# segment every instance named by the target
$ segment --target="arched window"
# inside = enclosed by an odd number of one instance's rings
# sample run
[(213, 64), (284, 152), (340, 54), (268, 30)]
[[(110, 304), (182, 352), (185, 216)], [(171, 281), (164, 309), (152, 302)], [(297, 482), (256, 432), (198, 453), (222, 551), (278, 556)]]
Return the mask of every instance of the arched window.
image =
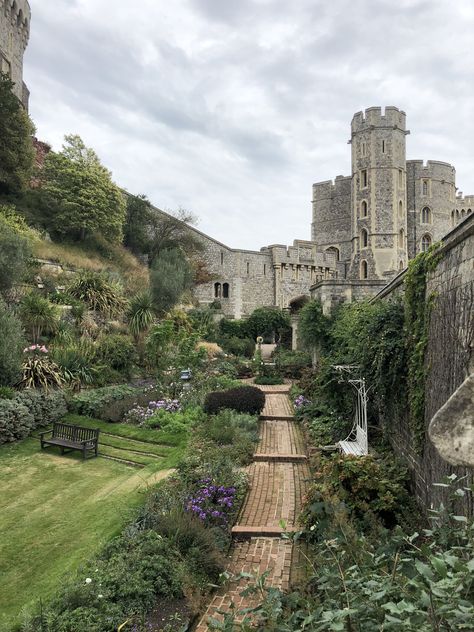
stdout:
[(422, 238), (421, 243), (421, 250), (422, 252), (426, 252), (430, 247), (432, 243), (432, 240), (430, 235), (429, 234), (425, 234)]
[(401, 229), (400, 229), (398, 237), (398, 245), (400, 249), (403, 249), (405, 246), (405, 232), (403, 228)]
[(398, 209), (400, 219), (402, 216), (403, 218), (403, 203), (400, 199), (399, 203), (399, 207)]
[(399, 262), (399, 269), (400, 271), (404, 269), (404, 263), (401, 259)]
[(364, 199), (361, 204), (361, 217), (367, 217), (367, 210), (368, 208), (367, 203)]
[(464, 218), (466, 213), (465, 214), (465, 209), (462, 209), (461, 212), (461, 218)]
[(456, 221), (459, 221), (460, 217), (460, 214), (458, 209), (456, 209)]
[(360, 278), (363, 279), (367, 279), (368, 277), (368, 267), (367, 262), (366, 260), (362, 260), (360, 264)]
[(472, 213), (472, 209), (469, 208), (467, 211), (467, 215), (470, 215)]
[(214, 298), (221, 298), (221, 284), (217, 282), (217, 283), (214, 284)]
[(423, 196), (428, 196), (429, 191), (429, 187), (428, 180), (423, 180), (422, 187), (422, 192)]
[(331, 253), (335, 255), (336, 262), (337, 261), (339, 261), (339, 255), (340, 257), (339, 250), (337, 247), (332, 246), (332, 247), (327, 248), (326, 251), (327, 253)]
[(368, 234), (367, 230), (363, 229), (361, 231), (361, 246), (362, 248), (366, 248), (368, 245)]
[(222, 297), (225, 298), (229, 298), (229, 283), (223, 283), (222, 290)]
[(454, 226), (455, 222), (455, 213), (454, 209), (451, 213), (451, 225)]
[(421, 222), (425, 224), (430, 224), (432, 223), (431, 210), (429, 207), (425, 207), (422, 209), (421, 216)]

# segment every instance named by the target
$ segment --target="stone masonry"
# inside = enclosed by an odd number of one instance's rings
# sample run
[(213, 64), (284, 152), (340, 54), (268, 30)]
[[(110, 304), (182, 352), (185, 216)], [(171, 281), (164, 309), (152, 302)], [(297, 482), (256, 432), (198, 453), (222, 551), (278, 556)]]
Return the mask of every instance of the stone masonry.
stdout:
[(29, 38), (31, 14), (29, 4), (27, 0), (0, 0), (0, 71), (8, 75), (14, 83), (14, 92), (27, 110), (28, 104), (29, 93), (27, 88), (23, 81), (23, 57)]

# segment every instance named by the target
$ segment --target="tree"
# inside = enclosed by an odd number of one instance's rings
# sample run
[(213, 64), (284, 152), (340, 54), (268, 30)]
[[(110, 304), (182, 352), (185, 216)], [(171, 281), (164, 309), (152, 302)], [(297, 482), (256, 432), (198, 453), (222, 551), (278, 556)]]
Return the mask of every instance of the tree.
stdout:
[(0, 348), (0, 385), (5, 386), (9, 386), (15, 384), (21, 376), (21, 368), (23, 357), (23, 349), (26, 345), (21, 323), (12, 310), (8, 308), (0, 297), (0, 337), (1, 341)]
[(163, 250), (155, 257), (151, 271), (150, 278), (151, 291), (155, 310), (159, 313), (165, 313), (178, 303), (184, 291), (191, 288), (192, 282), (192, 269), (181, 249), (174, 248)]
[(304, 305), (299, 314), (299, 323), (298, 330), (299, 336), (303, 344), (309, 348), (319, 347), (324, 343), (328, 333), (329, 323), (329, 319), (324, 315), (321, 303), (316, 300), (311, 300)]
[(249, 333), (254, 340), (259, 336), (268, 337), (266, 336), (271, 336), (290, 326), (289, 316), (280, 309), (271, 307), (263, 307), (255, 309), (247, 320), (246, 327)]
[(79, 241), (95, 233), (101, 234), (111, 241), (119, 242), (122, 238), (126, 204), (122, 192), (112, 180), (110, 172), (101, 164), (93, 149), (87, 148), (79, 136), (65, 136), (65, 143), (61, 152), (48, 154), (45, 160), (42, 175), (43, 182), (42, 187), (50, 203), (56, 207), (55, 212), (51, 217), (51, 229), (55, 232)]
[(146, 196), (142, 195), (133, 196), (128, 195), (126, 205), (126, 219), (124, 227), (124, 245), (137, 255), (146, 255), (151, 252), (152, 242), (151, 230), (155, 219), (153, 216), (154, 212), (150, 203)]
[(16, 229), (1, 212), (0, 206), (0, 293), (4, 295), (16, 284), (24, 280), (26, 276), (31, 255), (30, 240)]
[(7, 75), (0, 72), (0, 194), (15, 194), (26, 189), (31, 179), (34, 160), (34, 152), (31, 137), (34, 133), (34, 127), (26, 112), (12, 91), (13, 84)]

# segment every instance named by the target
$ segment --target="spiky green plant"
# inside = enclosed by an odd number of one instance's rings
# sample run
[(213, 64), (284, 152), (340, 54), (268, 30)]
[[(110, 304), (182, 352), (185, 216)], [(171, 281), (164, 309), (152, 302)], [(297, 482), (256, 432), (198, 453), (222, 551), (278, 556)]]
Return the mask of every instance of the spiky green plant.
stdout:
[(154, 321), (155, 317), (152, 298), (149, 292), (145, 292), (135, 296), (131, 301), (127, 316), (128, 316), (128, 320), (130, 333), (134, 336), (135, 340), (138, 340), (142, 334), (146, 333)]
[(121, 286), (117, 283), (109, 281), (104, 275), (94, 272), (89, 271), (78, 275), (73, 279), (67, 290), (70, 295), (79, 300), (84, 302), (90, 309), (111, 316), (117, 316), (124, 312), (127, 306), (127, 301), (123, 295)]
[(20, 317), (25, 328), (29, 333), (33, 342), (37, 344), (43, 333), (51, 334), (55, 331), (59, 322), (59, 312), (56, 306), (47, 299), (35, 292), (31, 292), (22, 298), (19, 310)]

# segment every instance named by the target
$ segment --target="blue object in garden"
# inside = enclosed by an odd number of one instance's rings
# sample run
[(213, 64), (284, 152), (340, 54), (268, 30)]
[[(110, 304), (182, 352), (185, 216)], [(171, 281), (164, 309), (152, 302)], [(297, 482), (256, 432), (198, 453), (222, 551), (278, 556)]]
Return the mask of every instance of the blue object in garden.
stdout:
[(180, 379), (184, 381), (188, 381), (191, 379), (192, 375), (192, 373), (190, 369), (186, 369), (181, 371)]

